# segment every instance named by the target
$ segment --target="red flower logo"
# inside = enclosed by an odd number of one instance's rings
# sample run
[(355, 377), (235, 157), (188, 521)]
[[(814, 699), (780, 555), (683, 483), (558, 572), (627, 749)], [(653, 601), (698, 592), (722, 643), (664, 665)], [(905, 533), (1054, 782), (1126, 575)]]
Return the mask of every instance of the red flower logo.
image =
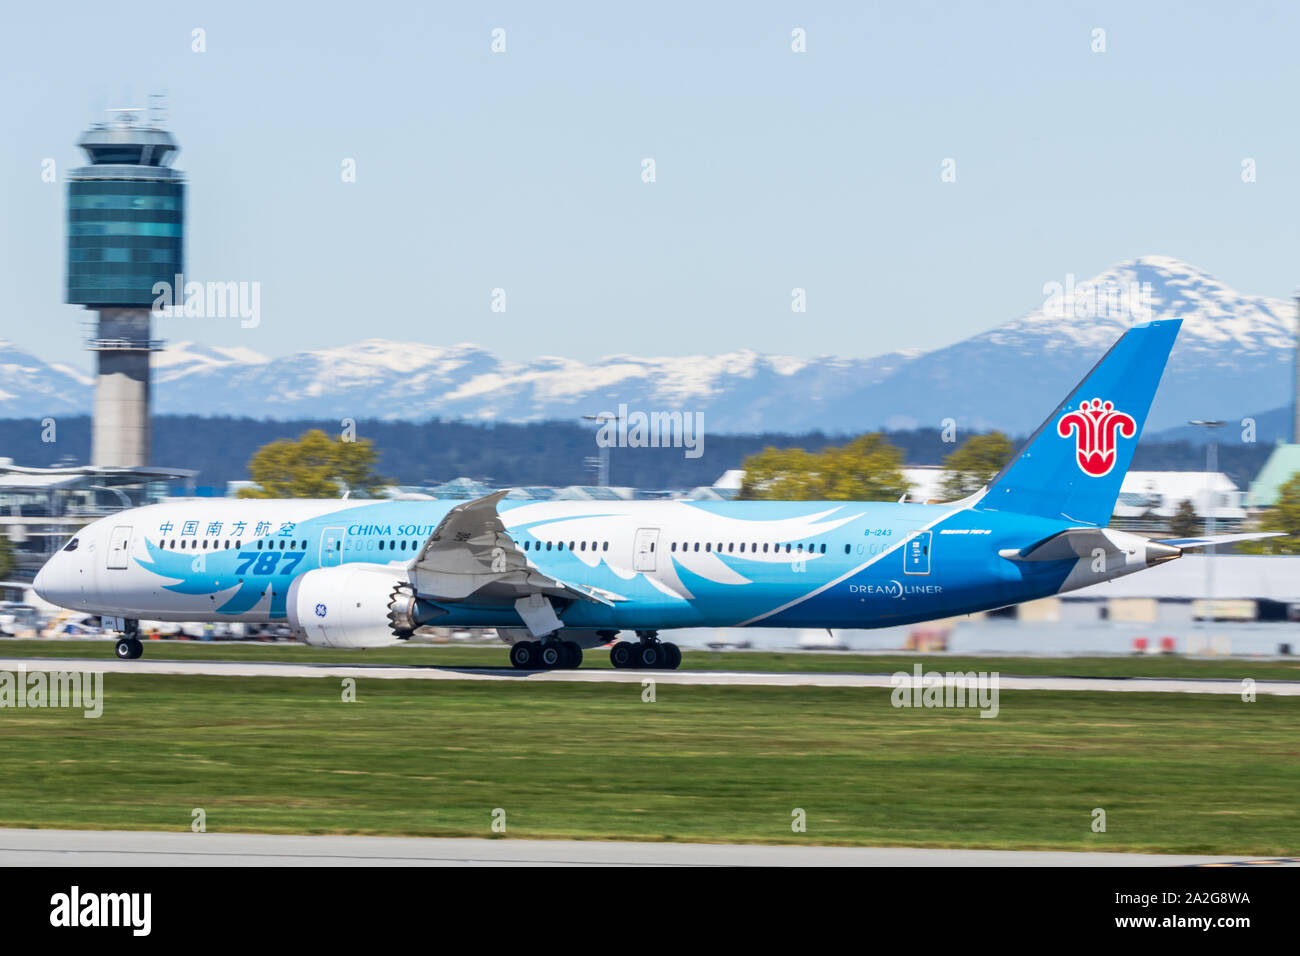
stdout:
[(1057, 431), (1061, 437), (1068, 438), (1073, 430), (1076, 437), (1076, 460), (1081, 470), (1091, 477), (1103, 477), (1111, 471), (1115, 464), (1117, 437), (1133, 438), (1138, 430), (1133, 416), (1115, 410), (1112, 402), (1094, 398), (1081, 403), (1078, 410), (1067, 413), (1058, 422)]

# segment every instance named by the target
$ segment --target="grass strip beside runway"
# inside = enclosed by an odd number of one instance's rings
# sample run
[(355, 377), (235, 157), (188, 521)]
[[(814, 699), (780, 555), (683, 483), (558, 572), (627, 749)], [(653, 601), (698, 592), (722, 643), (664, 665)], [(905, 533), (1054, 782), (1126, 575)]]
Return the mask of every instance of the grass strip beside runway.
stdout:
[[(1300, 853), (1300, 819), (1293, 810), (1300, 785), (1300, 700), (1262, 697), (1255, 703), (1208, 695), (1002, 692), (1000, 716), (983, 720), (975, 710), (895, 710), (888, 690), (657, 686), (657, 702), (643, 702), (641, 685), (358, 681), (356, 703), (344, 703), (334, 680), (106, 675), (104, 715), (91, 721), (77, 711), (0, 709), (0, 827), (189, 829), (194, 808), (205, 810), (208, 830), (490, 837), (494, 809), (503, 808), (509, 837), (532, 837), (1176, 852), (1281, 856)], [(807, 833), (791, 832), (792, 810), (807, 813)], [(1093, 808), (1106, 811), (1107, 833), (1092, 832)]]
[[(1083, 657), (963, 656), (940, 654), (895, 655), (797, 651), (694, 651), (683, 652), (682, 669), (715, 671), (825, 673), (891, 673), (902, 670), (910, 673), (918, 662), (925, 670), (994, 671), (1009, 675), (1040, 676), (1125, 677), (1282, 680), (1300, 681), (1300, 659), (1261, 660), (1150, 655)], [(168, 641), (145, 641), (145, 659), (255, 661), (365, 665), (402, 665), (462, 667), (509, 667), (507, 646), (415, 645), (357, 651), (321, 649), (295, 643)], [(0, 640), (0, 658), (59, 657), (102, 659), (113, 657), (113, 644), (109, 641), (44, 639), (38, 640)], [(610, 668), (609, 655), (605, 647), (585, 651), (584, 667)]]

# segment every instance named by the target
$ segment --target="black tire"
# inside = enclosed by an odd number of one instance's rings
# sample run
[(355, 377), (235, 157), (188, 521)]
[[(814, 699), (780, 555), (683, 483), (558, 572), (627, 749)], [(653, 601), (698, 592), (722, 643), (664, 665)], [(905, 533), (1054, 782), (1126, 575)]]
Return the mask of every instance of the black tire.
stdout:
[(639, 650), (637, 667), (654, 669), (661, 667), (664, 657), (661, 646), (656, 643), (645, 642), (640, 645)]
[(538, 658), (539, 662), (538, 666), (545, 669), (557, 668), (563, 666), (566, 656), (559, 642), (548, 641), (542, 644)]
[(636, 645), (625, 641), (618, 641), (610, 647), (610, 658), (612, 666), (619, 669), (629, 668), (635, 666), (633, 652)]
[(536, 642), (528, 641), (520, 641), (512, 645), (510, 651), (510, 660), (513, 667), (520, 670), (528, 670), (535, 669), (538, 665), (538, 656)]
[(129, 640), (125, 639), (119, 639), (115, 646), (115, 654), (118, 659), (123, 660), (134, 659), (135, 656)]
[(661, 665), (662, 669), (675, 670), (680, 666), (682, 659), (682, 654), (680, 649), (676, 644), (669, 642), (665, 642), (660, 645), (660, 649), (663, 654), (663, 661)]
[(567, 669), (576, 669), (580, 667), (583, 659), (583, 652), (581, 646), (573, 641), (565, 641), (562, 645), (565, 652), (565, 658), (562, 666)]

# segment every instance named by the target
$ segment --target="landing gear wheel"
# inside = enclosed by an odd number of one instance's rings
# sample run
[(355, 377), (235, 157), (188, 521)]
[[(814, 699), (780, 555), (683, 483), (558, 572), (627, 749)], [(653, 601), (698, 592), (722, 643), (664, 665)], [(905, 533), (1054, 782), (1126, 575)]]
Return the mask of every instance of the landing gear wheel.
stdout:
[(516, 669), (525, 670), (536, 669), (539, 665), (538, 643), (531, 641), (520, 641), (512, 645), (510, 651), (510, 662)]
[(583, 659), (583, 652), (581, 647), (575, 641), (564, 641), (561, 645), (563, 653), (563, 660), (560, 666), (566, 669), (576, 669), (580, 667)]
[(637, 645), (624, 641), (620, 641), (610, 646), (610, 658), (612, 666), (619, 669), (634, 667), (634, 651)]
[(115, 653), (117, 658), (123, 660), (133, 660), (141, 657), (143, 653), (143, 646), (142, 642), (134, 638), (123, 638), (118, 640), (115, 646)]
[(682, 654), (680, 649), (676, 644), (669, 642), (665, 642), (660, 645), (660, 650), (662, 654), (663, 658), (661, 665), (662, 669), (675, 670), (680, 666), (682, 659)]
[(639, 662), (637, 666), (645, 668), (657, 668), (662, 666), (663, 654), (661, 646), (657, 643), (643, 642), (640, 646)]
[(551, 641), (542, 644), (539, 656), (539, 667), (549, 669), (561, 666), (565, 657), (560, 643)]

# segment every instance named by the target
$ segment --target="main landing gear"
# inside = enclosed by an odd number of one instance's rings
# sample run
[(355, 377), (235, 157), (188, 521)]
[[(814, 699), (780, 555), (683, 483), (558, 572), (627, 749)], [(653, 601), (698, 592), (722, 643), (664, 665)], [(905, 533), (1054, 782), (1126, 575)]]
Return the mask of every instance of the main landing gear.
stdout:
[(143, 645), (139, 637), (139, 625), (137, 620), (119, 620), (114, 622), (121, 632), (115, 647), (115, 656), (120, 660), (132, 660), (140, 658), (143, 654)]
[(581, 665), (583, 658), (582, 648), (574, 641), (555, 641), (551, 640), (535, 641), (518, 641), (510, 647), (510, 662), (516, 669), (525, 670), (550, 669), (576, 669)]
[(610, 653), (610, 661), (615, 668), (650, 669), (677, 669), (683, 657), (678, 646), (670, 642), (661, 642), (656, 631), (637, 631), (638, 642), (619, 641), (611, 646)]

